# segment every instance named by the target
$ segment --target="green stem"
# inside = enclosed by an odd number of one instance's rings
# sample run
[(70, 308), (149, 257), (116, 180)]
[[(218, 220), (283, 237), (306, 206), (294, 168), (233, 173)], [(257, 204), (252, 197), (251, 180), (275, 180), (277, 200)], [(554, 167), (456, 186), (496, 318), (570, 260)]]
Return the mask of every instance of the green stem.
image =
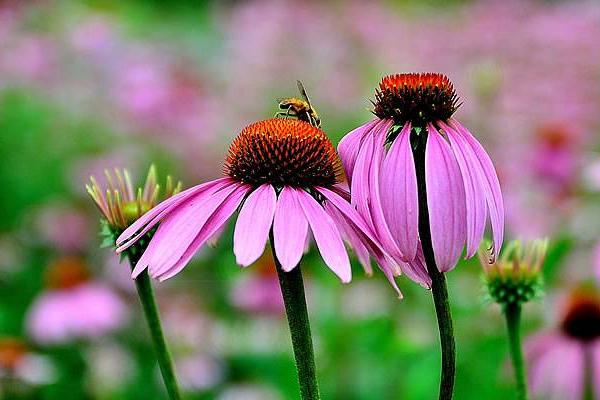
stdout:
[(300, 265), (296, 266), (291, 272), (285, 272), (282, 268), (276, 256), (272, 231), (270, 232), (270, 239), (273, 256), (277, 271), (284, 301), (287, 318), (291, 335), (292, 342), (301, 395), (301, 400), (316, 400), (320, 399), (314, 358), (314, 354), (307, 307), (305, 297), (303, 280)]
[(431, 287), (437, 319), (440, 339), (441, 353), (441, 374), (439, 396), (439, 400), (451, 400), (453, 396), (454, 384), (456, 372), (456, 353), (452, 319), (445, 275), (438, 270), (435, 260), (431, 237), (428, 210), (425, 177), (425, 158), (426, 134), (422, 130), (416, 141), (416, 145), (413, 149), (417, 178), (419, 205), (419, 233), (429, 276), (433, 279)]
[(504, 307), (504, 312), (506, 319), (510, 351), (517, 387), (517, 400), (527, 400), (527, 381), (521, 343), (520, 325), (521, 313), (521, 304), (509, 304)]
[[(135, 279), (137, 291), (143, 310), (150, 332), (152, 341), (156, 354), (159, 366), (168, 395), (170, 400), (180, 400), (181, 398), (171, 356), (165, 340), (161, 325), (158, 309), (150, 279), (146, 269)], [(135, 246), (129, 250), (128, 254), (131, 267), (133, 269), (143, 252)]]
[(584, 364), (584, 400), (594, 400), (594, 373), (595, 375), (592, 350), (590, 344), (583, 344)]

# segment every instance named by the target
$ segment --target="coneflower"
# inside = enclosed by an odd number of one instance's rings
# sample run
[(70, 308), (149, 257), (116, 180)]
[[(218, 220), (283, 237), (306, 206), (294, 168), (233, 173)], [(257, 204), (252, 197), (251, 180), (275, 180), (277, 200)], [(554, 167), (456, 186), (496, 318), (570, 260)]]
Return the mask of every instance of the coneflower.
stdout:
[(193, 187), (159, 204), (126, 229), (117, 241), (118, 251), (125, 251), (158, 224), (156, 232), (133, 272), (134, 278), (147, 268), (151, 276), (161, 280), (168, 279), (181, 271), (194, 255), (233, 215), (240, 208), (234, 230), (233, 249), (238, 265), (249, 266), (260, 257), (270, 236), (291, 331), (303, 398), (318, 399), (318, 394), (302, 278), (298, 265), (303, 255), (309, 228), (325, 263), (343, 282), (351, 281), (351, 268), (343, 237), (352, 245), (364, 264), (368, 266), (369, 252), (375, 256), (393, 285), (394, 270), (376, 241), (375, 234), (348, 201), (349, 195), (341, 185), (343, 174), (340, 160), (333, 146), (324, 132), (311, 124), (295, 119), (272, 119), (254, 123), (244, 128), (230, 146), (224, 169), (225, 177)]
[(559, 323), (555, 328), (542, 331), (527, 339), (525, 346), (525, 357), (528, 363), (530, 389), (535, 398), (568, 400), (593, 399), (600, 399), (600, 294), (595, 287), (579, 287), (571, 290), (563, 301)]
[(459, 105), (453, 85), (445, 75), (433, 73), (412, 73), (385, 76), (376, 91), (373, 112), (377, 118), (347, 134), (339, 144), (338, 150), (351, 184), (352, 201), (376, 233), (383, 246), (410, 278), (432, 289), (442, 337), (443, 368), (440, 398), (451, 398), (454, 375), (454, 344), (444, 273), (454, 268), (466, 244), (466, 256), (471, 257), (476, 253), (483, 236), (488, 214), (490, 219), (493, 233), (493, 255), (497, 254), (502, 244), (504, 211), (498, 178), (489, 156), (481, 145), (465, 127), (452, 117)]

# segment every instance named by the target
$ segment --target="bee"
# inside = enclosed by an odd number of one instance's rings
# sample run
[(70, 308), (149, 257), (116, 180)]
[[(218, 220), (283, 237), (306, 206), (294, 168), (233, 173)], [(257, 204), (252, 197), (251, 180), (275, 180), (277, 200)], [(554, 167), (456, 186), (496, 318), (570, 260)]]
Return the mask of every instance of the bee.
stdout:
[(312, 106), (304, 87), (302, 83), (298, 79), (297, 83), (299, 91), (302, 97), (302, 99), (294, 97), (289, 98), (285, 98), (279, 101), (279, 105), (280, 111), (275, 114), (275, 117), (295, 117), (309, 123), (317, 128), (321, 128), (321, 120), (313, 106)]

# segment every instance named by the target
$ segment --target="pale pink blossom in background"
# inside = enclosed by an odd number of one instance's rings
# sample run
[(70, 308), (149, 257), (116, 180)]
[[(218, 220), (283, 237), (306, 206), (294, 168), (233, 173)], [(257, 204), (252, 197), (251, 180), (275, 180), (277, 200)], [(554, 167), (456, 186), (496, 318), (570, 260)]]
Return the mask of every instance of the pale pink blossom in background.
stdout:
[[(215, 337), (214, 328), (214, 321), (208, 313), (204, 311), (200, 301), (190, 292), (180, 290), (176, 293), (171, 293), (164, 291), (159, 298), (159, 302), (161, 311), (161, 317), (165, 333), (169, 339), (175, 352), (182, 349), (182, 353), (187, 354), (194, 352), (210, 350), (213, 345)], [(187, 329), (180, 329), (183, 325)]]
[(51, 203), (46, 205), (37, 212), (35, 216), (35, 223), (38, 236), (50, 247), (57, 251), (70, 253), (85, 250), (90, 242), (90, 238), (93, 237), (93, 229), (90, 224), (90, 220), (84, 212), (66, 204), (58, 203)]
[(596, 192), (600, 190), (600, 157), (594, 154), (594, 157), (589, 160), (584, 170), (584, 182), (589, 190)]
[(233, 304), (239, 309), (246, 312), (271, 314), (274, 315), (283, 315), (284, 307), (280, 286), (276, 274), (270, 275), (249, 272), (249, 273), (237, 280), (235, 282), (231, 290), (231, 296)]
[(243, 384), (231, 385), (224, 389), (216, 398), (216, 400), (282, 400), (283, 396), (273, 388), (263, 385), (246, 383), (248, 384)]
[(109, 54), (111, 49), (117, 41), (114, 23), (109, 17), (101, 15), (93, 15), (93, 14), (72, 28), (71, 37), (71, 43), (74, 49), (93, 56), (97, 56), (97, 61), (102, 61), (101, 57)]
[(79, 339), (98, 339), (122, 327), (126, 323), (128, 314), (127, 307), (112, 289), (100, 283), (90, 282), (66, 289), (55, 289), (46, 291), (36, 298), (29, 311), (27, 318), (27, 329), (32, 338), (40, 344), (57, 344)]
[(86, 351), (87, 364), (94, 367), (90, 369), (90, 385), (92, 389), (97, 396), (102, 397), (117, 391), (125, 385), (129, 380), (133, 378), (136, 371), (135, 359), (128, 349), (115, 342), (107, 341), (98, 341)]
[(178, 380), (181, 388), (186, 391), (203, 391), (214, 387), (223, 381), (224, 375), (224, 368), (221, 362), (211, 357), (201, 353), (198, 353), (176, 358), (175, 365), (178, 375)]
[(540, 127), (531, 146), (531, 163), (535, 179), (547, 188), (550, 194), (558, 199), (573, 195), (574, 187), (579, 180), (580, 154), (578, 135), (565, 123), (550, 123)]

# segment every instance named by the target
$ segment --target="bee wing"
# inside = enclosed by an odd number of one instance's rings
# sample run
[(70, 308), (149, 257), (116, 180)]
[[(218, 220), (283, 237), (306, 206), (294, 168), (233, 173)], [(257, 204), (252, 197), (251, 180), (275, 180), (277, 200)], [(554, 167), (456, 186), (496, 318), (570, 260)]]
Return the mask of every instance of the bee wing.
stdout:
[(297, 84), (299, 91), (301, 95), (305, 100), (308, 104), (309, 108), (313, 108), (312, 107), (310, 100), (302, 83), (300, 80), (297, 80)]

